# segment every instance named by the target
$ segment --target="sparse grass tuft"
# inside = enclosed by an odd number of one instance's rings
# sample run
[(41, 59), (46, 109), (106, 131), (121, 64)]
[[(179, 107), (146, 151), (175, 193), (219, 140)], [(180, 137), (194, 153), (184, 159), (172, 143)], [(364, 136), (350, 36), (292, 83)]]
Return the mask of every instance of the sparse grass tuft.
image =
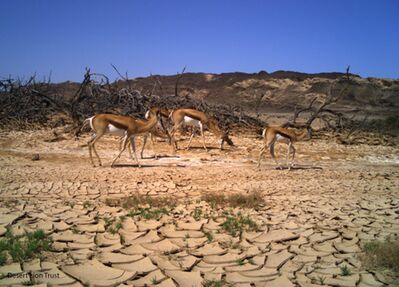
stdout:
[(326, 277), (324, 276), (318, 276), (319, 283), (322, 285), (324, 285), (324, 283), (326, 279)]
[(74, 208), (75, 203), (71, 201), (67, 201), (66, 200), (65, 205), (71, 207), (69, 208)]
[(15, 206), (20, 202), (16, 199), (7, 199), (1, 202), (1, 204), (5, 207), (9, 208), (13, 206)]
[(164, 196), (156, 197), (145, 195), (136, 194), (131, 196), (119, 199), (108, 199), (105, 201), (106, 205), (114, 207), (122, 207), (126, 209), (132, 209), (130, 208), (137, 209), (149, 205), (150, 207), (161, 208), (167, 207), (172, 208), (176, 206), (176, 199), (172, 197), (168, 196)]
[(115, 225), (111, 226), (107, 229), (108, 232), (114, 235), (117, 234), (122, 227), (122, 223), (121, 222), (117, 222)]
[(112, 207), (118, 206), (117, 205), (117, 200), (109, 198), (106, 198), (105, 201), (105, 205)]
[(225, 249), (240, 249), (240, 243), (236, 241), (234, 241), (230, 239), (231, 240), (219, 242), (220, 246)]
[(108, 199), (104, 202), (109, 206), (115, 207), (116, 206), (120, 206), (126, 209), (131, 209), (128, 216), (133, 217), (137, 216), (146, 219), (154, 219), (159, 220), (163, 214), (169, 214), (169, 210), (174, 208), (176, 205), (176, 200), (171, 197), (153, 197), (145, 195), (136, 194), (131, 196), (120, 199)]
[(244, 230), (248, 230), (252, 231), (257, 229), (257, 225), (249, 216), (245, 216), (240, 213), (236, 214), (238, 215), (226, 215), (226, 219), (221, 225), (222, 229), (223, 229), (228, 233), (234, 237), (237, 236), (242, 237), (242, 234)]
[(75, 234), (79, 234), (80, 233), (77, 227), (76, 226), (72, 226), (71, 229), (72, 233)]
[(125, 220), (125, 217), (123, 216), (121, 216), (118, 221), (112, 220), (108, 222), (107, 227), (107, 231), (114, 235), (115, 233), (116, 235), (123, 226), (123, 220)]
[(110, 217), (105, 217), (104, 220), (105, 224), (105, 228), (108, 229), (108, 227), (110, 227), (115, 221), (116, 220)]
[(352, 273), (351, 272), (348, 266), (346, 265), (344, 265), (340, 267), (341, 272), (341, 276), (348, 276)]
[(144, 219), (152, 219), (159, 220), (163, 214), (169, 214), (169, 211), (165, 208), (158, 208), (154, 209), (150, 208), (137, 208), (139, 209), (134, 209), (129, 212), (128, 216), (129, 216), (133, 217), (138, 216)]
[(214, 237), (212, 233), (213, 232), (204, 232), (204, 233), (206, 236), (209, 243), (213, 241)]
[(256, 264), (253, 258), (249, 258), (251, 259), (248, 259), (248, 263), (252, 265), (256, 265)]
[(202, 215), (202, 210), (200, 208), (196, 207), (192, 213), (193, 218), (197, 221), (199, 221), (201, 219)]
[(224, 280), (208, 280), (203, 283), (203, 286), (206, 287), (234, 287), (234, 284), (228, 282)]
[(0, 255), (0, 266), (4, 265), (5, 264), (7, 260), (7, 256), (6, 256), (5, 252), (1, 252)]
[(363, 248), (364, 254), (361, 258), (364, 265), (368, 268), (376, 268), (374, 269), (386, 268), (391, 270), (399, 276), (399, 238), (392, 241), (388, 240), (383, 242), (381, 241), (372, 241), (365, 244)]
[(92, 205), (90, 201), (87, 201), (83, 202), (83, 208), (86, 208), (84, 209), (91, 207)]
[(156, 277), (153, 277), (151, 280), (152, 284), (155, 285), (159, 282), (158, 281)]
[(6, 262), (6, 251), (11, 257), (14, 262), (24, 262), (28, 260), (40, 257), (41, 251), (47, 251), (51, 250), (52, 241), (51, 238), (46, 235), (43, 230), (37, 230), (37, 231), (20, 236), (15, 236), (9, 231), (7, 231), (6, 236), (0, 239), (0, 265), (4, 265)]
[(236, 193), (228, 195), (222, 194), (207, 193), (201, 197), (201, 200), (208, 202), (211, 206), (213, 208), (220, 206), (225, 208), (226, 206), (234, 208), (238, 207), (243, 208), (248, 208), (257, 209), (265, 205), (264, 197), (260, 193), (255, 191), (246, 194)]

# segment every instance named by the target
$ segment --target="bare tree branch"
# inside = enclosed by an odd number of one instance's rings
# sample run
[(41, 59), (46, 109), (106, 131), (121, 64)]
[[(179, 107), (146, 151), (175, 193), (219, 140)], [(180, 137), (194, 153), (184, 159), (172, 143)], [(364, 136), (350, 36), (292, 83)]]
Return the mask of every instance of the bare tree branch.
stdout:
[(179, 97), (178, 90), (178, 86), (179, 82), (183, 75), (186, 69), (186, 66), (185, 66), (180, 74), (177, 75), (177, 77), (175, 85), (175, 97)]

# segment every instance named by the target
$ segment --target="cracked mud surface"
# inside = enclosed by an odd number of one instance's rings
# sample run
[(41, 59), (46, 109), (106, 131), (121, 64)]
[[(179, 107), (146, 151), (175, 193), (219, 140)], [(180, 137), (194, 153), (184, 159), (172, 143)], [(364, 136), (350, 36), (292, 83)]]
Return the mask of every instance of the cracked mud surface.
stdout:
[[(41, 228), (54, 239), (53, 251), (44, 253), (45, 257), (21, 264), (10, 263), (0, 267), (0, 285), (14, 285), (30, 283), (69, 286), (178, 286), (201, 286), (205, 281), (223, 280), (236, 286), (356, 286), (387, 286), (388, 282), (382, 274), (364, 269), (359, 258), (362, 246), (365, 242), (399, 236), (399, 178), (396, 147), (368, 146), (345, 146), (321, 140), (297, 143), (297, 166), (290, 172), (275, 169), (269, 155), (263, 160), (261, 170), (255, 169), (260, 142), (255, 136), (247, 134), (232, 136), (236, 147), (222, 152), (214, 148), (205, 153), (197, 137), (189, 151), (180, 150), (173, 157), (170, 147), (163, 142), (155, 142), (155, 149), (160, 158), (155, 161), (151, 148), (145, 150), (147, 158), (141, 160), (142, 168), (137, 168), (126, 151), (114, 168), (108, 167), (118, 147), (117, 140), (109, 137), (99, 142), (97, 149), (105, 166), (93, 168), (89, 163), (87, 147), (82, 146), (88, 141), (88, 135), (75, 142), (72, 138), (49, 143), (47, 131), (36, 131), (29, 133), (17, 132), (0, 134), (0, 236), (4, 235), (7, 229), (17, 236)], [(175, 200), (176, 206), (156, 220), (129, 215), (129, 210), (118, 206), (108, 206), (107, 200), (125, 197), (136, 193), (155, 197), (168, 196)], [(257, 209), (230, 208), (215, 207), (200, 199), (204, 193), (249, 193), (255, 191), (261, 193), (266, 203)], [(235, 216), (240, 212), (255, 222), (258, 228), (233, 236), (221, 228), (226, 210)], [(285, 146), (276, 149), (278, 160), (283, 161), (286, 150)], [(116, 232), (111, 232), (108, 223), (113, 220), (121, 222)], [(347, 266), (351, 272), (346, 277), (342, 275), (342, 266)], [(209, 147), (216, 145), (208, 134), (207, 141)], [(32, 154), (40, 154), (40, 160), (32, 161)], [(3, 276), (9, 274), (29, 274), (29, 276)], [(188, 143), (186, 139), (178, 143), (181, 148)], [(194, 213), (201, 209), (199, 216)]]

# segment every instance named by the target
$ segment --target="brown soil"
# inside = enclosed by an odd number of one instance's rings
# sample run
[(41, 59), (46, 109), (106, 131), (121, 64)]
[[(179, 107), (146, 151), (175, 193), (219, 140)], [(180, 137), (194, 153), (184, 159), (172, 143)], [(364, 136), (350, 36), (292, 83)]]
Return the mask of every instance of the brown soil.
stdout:
[[(134, 286), (161, 284), (169, 286), (191, 286), (202, 280), (222, 280), (244, 286), (254, 283), (258, 286), (311, 286), (322, 283), (337, 286), (355, 286), (361, 282), (365, 286), (372, 281), (378, 286), (390, 280), (363, 270), (358, 255), (364, 242), (372, 240), (384, 240), (388, 236), (399, 236), (399, 189), (398, 148), (366, 145), (346, 146), (331, 141), (317, 140), (297, 143), (297, 164), (291, 171), (277, 170), (268, 153), (259, 171), (255, 168), (261, 142), (257, 135), (234, 132), (232, 137), (235, 147), (226, 147), (225, 151), (219, 151), (213, 137), (207, 133), (208, 152), (204, 151), (197, 136), (190, 150), (179, 150), (174, 156), (166, 142), (155, 142), (155, 151), (160, 157), (153, 159), (151, 148), (145, 150), (146, 159), (141, 159), (142, 168), (138, 168), (126, 151), (113, 169), (109, 166), (118, 149), (117, 139), (110, 137), (102, 138), (97, 148), (105, 166), (93, 168), (88, 161), (87, 134), (77, 141), (67, 136), (61, 141), (48, 141), (51, 131), (39, 131), (2, 133), (0, 139), (0, 235), (6, 226), (17, 234), (40, 228), (51, 234), (55, 240), (56, 251), (47, 254), (47, 261), (56, 264), (51, 271), (64, 276), (63, 284), (94, 283), (101, 279), (109, 285), (123, 283)], [(258, 231), (244, 232), (242, 239), (227, 234), (219, 225), (223, 220), (222, 211), (228, 208), (211, 211), (209, 205), (199, 200), (204, 193), (248, 193), (253, 191), (260, 192), (264, 197), (266, 205), (258, 210), (236, 209), (232, 211), (247, 214), (257, 223)], [(171, 214), (163, 216), (157, 223), (136, 217), (114, 235), (106, 231), (106, 218), (117, 219), (129, 211), (122, 208), (106, 206), (106, 199), (129, 196), (136, 193), (154, 196), (168, 195), (175, 198), (177, 205)], [(67, 264), (80, 264), (84, 267), (99, 271), (103, 275), (81, 274)], [(213, 218), (202, 217), (198, 222), (192, 216), (196, 207), (213, 213)], [(88, 237), (87, 242), (78, 238), (69, 240), (64, 238), (68, 232), (58, 226), (65, 224), (65, 230), (79, 230), (76, 235)], [(276, 150), (279, 161), (284, 162), (286, 147), (281, 145)], [(116, 237), (116, 241), (100, 246), (103, 236)], [(47, 278), (38, 276), (37, 283), (61, 284)], [(121, 280), (112, 279), (114, 270), (125, 270)], [(352, 273), (348, 276), (343, 276), (340, 268), (346, 264)], [(167, 232), (168, 228), (184, 229), (188, 236), (179, 233)], [(179, 148), (187, 145), (187, 136), (180, 136)], [(132, 257), (128, 264), (123, 259), (114, 257), (124, 254)], [(45, 272), (46, 261), (41, 261), (38, 271)], [(205, 234), (213, 233), (212, 243), (208, 243)], [(223, 251), (214, 253), (211, 244), (215, 244)], [(135, 241), (137, 237), (149, 236), (143, 242)], [(32, 160), (33, 154), (39, 154), (40, 160)], [(109, 261), (100, 258), (111, 254)], [(186, 227), (178, 227), (187, 221)], [(125, 239), (120, 241), (122, 233)]]

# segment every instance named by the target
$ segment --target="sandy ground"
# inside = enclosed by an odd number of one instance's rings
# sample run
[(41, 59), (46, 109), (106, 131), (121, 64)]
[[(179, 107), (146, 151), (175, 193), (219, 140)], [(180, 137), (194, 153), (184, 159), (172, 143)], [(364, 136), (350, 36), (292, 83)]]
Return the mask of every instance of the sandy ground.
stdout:
[[(143, 168), (138, 168), (126, 152), (112, 169), (110, 164), (118, 149), (117, 139), (109, 137), (99, 142), (97, 149), (103, 161), (103, 166), (94, 168), (89, 163), (86, 143), (90, 137), (86, 135), (76, 141), (71, 138), (53, 141), (49, 130), (30, 132), (1, 132), (0, 144), (0, 236), (10, 227), (14, 235), (41, 228), (54, 238), (54, 252), (46, 252), (47, 258), (21, 265), (10, 264), (0, 267), (0, 274), (31, 272), (30, 279), (9, 275), (0, 280), (0, 285), (19, 284), (29, 281), (37, 284), (48, 283), (52, 285), (77, 286), (84, 284), (103, 286), (150, 286), (199, 286), (207, 280), (223, 280), (236, 286), (321, 286), (383, 286), (390, 281), (381, 273), (363, 269), (359, 256), (362, 245), (369, 240), (385, 240), (387, 236), (399, 236), (399, 148), (393, 147), (358, 145), (344, 146), (331, 141), (317, 140), (296, 143), (297, 151), (296, 167), (290, 171), (276, 169), (268, 153), (264, 159), (260, 170), (255, 169), (261, 141), (256, 135), (232, 133), (235, 146), (220, 152), (211, 135), (207, 134), (208, 152), (203, 151), (198, 137), (194, 140), (192, 150), (179, 150), (174, 156), (166, 142), (157, 142), (154, 150), (160, 157), (154, 160), (151, 148), (145, 150), (146, 158), (140, 160)], [(257, 223), (258, 229), (242, 233), (242, 238), (228, 234), (220, 225), (226, 219), (222, 215), (229, 207), (212, 209), (209, 204), (199, 199), (206, 193), (236, 193), (261, 192), (266, 203), (259, 209), (236, 209), (228, 211), (234, 214), (241, 212)], [(114, 235), (107, 230), (107, 222), (128, 214), (129, 210), (105, 204), (107, 199), (124, 197), (136, 193), (158, 197), (164, 195), (173, 197), (178, 205), (158, 220), (129, 217), (123, 221), (120, 229)], [(276, 149), (280, 162), (285, 157), (286, 145)], [(351, 274), (343, 277), (341, 268), (348, 265)], [(187, 145), (187, 137), (181, 136), (180, 147)], [(194, 210), (200, 210), (203, 217), (194, 218)], [(40, 160), (32, 161), (32, 154), (40, 154)]]

